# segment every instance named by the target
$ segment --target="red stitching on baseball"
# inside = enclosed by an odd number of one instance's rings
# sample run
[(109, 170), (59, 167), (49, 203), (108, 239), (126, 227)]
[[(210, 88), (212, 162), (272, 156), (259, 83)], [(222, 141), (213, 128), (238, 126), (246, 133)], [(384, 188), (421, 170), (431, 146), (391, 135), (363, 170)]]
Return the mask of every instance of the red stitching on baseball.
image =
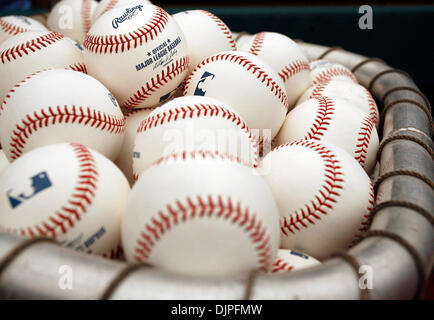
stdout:
[(161, 165), (170, 161), (179, 161), (189, 159), (193, 159), (200, 158), (204, 160), (208, 159), (214, 160), (218, 159), (223, 160), (228, 160), (240, 164), (244, 165), (249, 166), (249, 165), (245, 163), (238, 157), (225, 153), (221, 153), (217, 151), (201, 150), (192, 150), (190, 151), (185, 151), (178, 153), (174, 153), (160, 158), (153, 162), (153, 166)]
[(327, 82), (338, 76), (346, 76), (352, 79), (355, 83), (359, 83), (353, 73), (346, 69), (341, 67), (336, 66), (331, 68), (330, 68), (323, 71), (318, 74), (313, 81), (314, 86), (315, 85), (323, 82)]
[(148, 259), (151, 254), (154, 247), (162, 237), (179, 224), (188, 222), (192, 220), (210, 218), (208, 219), (218, 218), (223, 219), (232, 224), (238, 227), (247, 234), (253, 244), (261, 271), (267, 272), (271, 264), (271, 249), (270, 236), (260, 220), (259, 222), (256, 215), (251, 213), (248, 207), (244, 207), (241, 202), (234, 203), (230, 197), (225, 198), (220, 195), (215, 199), (211, 196), (203, 197), (199, 196), (189, 197), (183, 200), (177, 200), (161, 209), (158, 214), (150, 219), (150, 222), (145, 225), (136, 243), (134, 259), (139, 262)]
[(53, 44), (60, 40), (64, 38), (64, 36), (56, 32), (52, 32), (36, 38), (21, 44), (7, 49), (0, 53), (0, 59), (3, 64), (5, 64), (7, 59), (8, 62), (18, 59), (19, 57), (23, 57), (23, 55), (27, 55), (38, 50), (41, 50), (52, 44)]
[(74, 143), (69, 143), (73, 150), (79, 163), (79, 167), (78, 180), (73, 192), (61, 207), (56, 210), (55, 213), (50, 216), (36, 225), (15, 229), (7, 229), (9, 231), (21, 234), (23, 236), (30, 236), (32, 237), (37, 235), (48, 236), (55, 238), (59, 233), (64, 234), (70, 229), (74, 227), (75, 223), (78, 222), (87, 211), (88, 207), (91, 205), (97, 189), (98, 177), (98, 170), (94, 158), (88, 149), (82, 145)]
[(315, 224), (315, 220), (320, 220), (322, 215), (327, 215), (333, 208), (333, 204), (337, 202), (337, 199), (340, 195), (339, 190), (343, 189), (343, 173), (341, 169), (340, 163), (335, 154), (334, 154), (324, 146), (311, 141), (302, 140), (299, 140), (276, 147), (271, 153), (284, 147), (301, 146), (311, 149), (317, 153), (320, 156), (324, 163), (325, 169), (325, 180), (321, 188), (309, 203), (298, 209), (287, 217), (281, 217), (280, 224), (282, 233), (288, 236), (288, 232), (293, 233), (300, 231), (301, 227), (308, 228), (308, 224)]
[(264, 42), (265, 36), (265, 32), (260, 32), (255, 35), (251, 46), (249, 50), (250, 53), (254, 55), (258, 55), (262, 48)]
[(21, 33), (30, 31), (29, 29), (23, 28), (13, 24), (7, 21), (0, 17), (0, 27), (4, 32), (9, 34), (11, 35), (15, 35)]
[(364, 88), (368, 101), (369, 106), (370, 106), (369, 110), (369, 114), (371, 118), (374, 123), (374, 125), (377, 121), (378, 114), (377, 113), (377, 106), (374, 99), (368, 89)]
[(101, 255), (105, 258), (113, 260), (118, 260), (124, 257), (124, 253), (123, 248), (119, 245), (115, 246), (117, 247), (111, 249), (107, 252), (106, 252)]
[(361, 165), (364, 169), (368, 149), (372, 131), (375, 125), (370, 116), (366, 116), (368, 117), (365, 117), (362, 123), (361, 127), (359, 131), (358, 136), (355, 154), (355, 158)]
[(83, 0), (82, 5), (81, 15), (82, 19), (83, 29), (84, 33), (87, 34), (91, 27), (91, 0)]
[(203, 10), (199, 10), (210, 17), (218, 26), (223, 32), (230, 44), (233, 50), (237, 50), (236, 45), (236, 43), (233, 38), (232, 33), (220, 18), (219, 18), (210, 12)]
[(264, 83), (267, 87), (271, 87), (271, 91), (279, 99), (286, 109), (288, 109), (288, 99), (284, 89), (282, 89), (276, 81), (272, 79), (269, 75), (258, 66), (247, 58), (238, 55), (234, 53), (227, 53), (223, 54), (217, 54), (207, 58), (198, 65), (191, 73), (186, 82), (184, 93), (184, 95), (187, 95), (188, 88), (192, 78), (202, 67), (211, 62), (222, 60), (220, 61), (224, 61), (228, 60), (231, 62), (236, 63), (245, 68), (258, 78), (262, 83)]
[(290, 78), (299, 73), (303, 71), (310, 71), (310, 66), (308, 61), (298, 60), (296, 60), (289, 65), (284, 67), (278, 74), (282, 79), (285, 82)]
[(113, 53), (124, 52), (125, 50), (129, 50), (145, 43), (151, 40), (164, 30), (169, 20), (169, 15), (162, 9), (154, 5), (154, 12), (153, 16), (147, 24), (137, 29), (126, 34), (118, 35), (108, 35), (100, 36), (89, 34), (86, 37), (84, 43), (84, 48), (93, 53)]
[(172, 121), (175, 121), (180, 118), (184, 119), (189, 118), (198, 118), (202, 116), (209, 117), (221, 117), (234, 123), (243, 131), (248, 134), (249, 138), (253, 145), (254, 149), (254, 154), (253, 165), (256, 166), (258, 161), (258, 154), (256, 138), (252, 134), (247, 125), (241, 117), (235, 113), (222, 107), (217, 105), (199, 104), (192, 105), (187, 105), (175, 108), (171, 110), (153, 114), (152, 116), (149, 116), (143, 120), (137, 130), (137, 134)]
[(279, 258), (274, 262), (273, 267), (271, 272), (274, 273), (282, 271), (291, 272), (294, 268), (295, 267), (291, 265), (283, 260)]
[(4, 105), (5, 106), (8, 99), (11, 98), (11, 94), (15, 92), (17, 87), (18, 89), (21, 85), (34, 76), (44, 71), (48, 70), (49, 69), (44, 69), (31, 74), (22, 80), (18, 83), (11, 89), (9, 91), (5, 97), (3, 102), (1, 106), (0, 107), (0, 117), (4, 109)]
[(167, 68), (162, 70), (160, 74), (158, 74), (154, 77), (138, 90), (136, 92), (132, 97), (128, 98), (126, 102), (123, 104), (122, 108), (131, 109), (135, 107), (144, 101), (152, 95), (152, 93), (156, 91), (162, 87), (170, 81), (178, 76), (183, 72), (189, 68), (189, 57), (182, 57), (171, 64), (167, 66)]
[(327, 97), (323, 96), (315, 96), (314, 99), (316, 99), (319, 105), (317, 111), (316, 117), (313, 121), (312, 127), (308, 131), (307, 135), (303, 136), (305, 140), (312, 139), (319, 141), (324, 134), (327, 129), (327, 127), (332, 119), (332, 115), (334, 115), (335, 108), (333, 100)]
[(79, 72), (81, 72), (87, 74), (87, 70), (85, 65), (82, 63), (77, 63), (73, 65), (71, 65), (70, 64), (69, 69)]
[(108, 11), (112, 9), (116, 6), (119, 1), (120, 0), (111, 0), (107, 5), (105, 9), (99, 14), (97, 18), (101, 17), (104, 14)]
[(370, 213), (375, 203), (375, 197), (374, 190), (372, 182), (370, 182), (370, 187), (368, 204), (366, 213), (365, 214), (361, 223), (359, 230), (360, 233), (366, 232), (368, 230), (369, 226)]
[(11, 154), (12, 159), (17, 159), (23, 152), (24, 147), (29, 136), (38, 130), (38, 129), (62, 123), (72, 124), (75, 123), (86, 125), (114, 134), (119, 134), (125, 130), (125, 118), (116, 117), (100, 111), (94, 110), (88, 107), (74, 106), (76, 105), (69, 106), (65, 105), (63, 106), (49, 107), (46, 109), (42, 109), (31, 114), (27, 114), (25, 118), (21, 120), (21, 124), (16, 125), (12, 135), (9, 149)]

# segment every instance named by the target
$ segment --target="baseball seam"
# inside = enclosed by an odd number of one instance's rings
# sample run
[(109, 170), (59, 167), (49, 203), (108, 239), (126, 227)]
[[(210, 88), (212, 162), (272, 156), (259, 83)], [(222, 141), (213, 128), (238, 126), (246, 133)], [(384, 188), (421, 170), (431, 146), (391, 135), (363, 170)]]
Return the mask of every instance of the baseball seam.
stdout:
[(226, 61), (228, 60), (241, 66), (254, 75), (267, 87), (271, 87), (271, 91), (280, 101), (287, 110), (288, 108), (288, 100), (287, 96), (285, 92), (274, 79), (254, 63), (245, 57), (230, 53), (231, 54), (226, 53), (224, 54), (220, 54), (214, 55), (206, 59), (199, 64), (191, 73), (186, 82), (184, 93), (184, 95), (187, 95), (188, 88), (192, 78), (202, 67), (211, 62), (218, 61)]
[(134, 259), (139, 262), (148, 259), (152, 252), (152, 249), (161, 238), (174, 227), (181, 223), (186, 223), (190, 221), (202, 218), (220, 218), (238, 227), (247, 234), (253, 245), (254, 250), (256, 253), (260, 270), (264, 272), (269, 270), (271, 258), (271, 243), (270, 236), (265, 228), (255, 215), (251, 213), (248, 207), (243, 206), (241, 202), (234, 203), (230, 197), (225, 198), (218, 194), (216, 201), (211, 195), (204, 197), (198, 195), (194, 197), (187, 197), (183, 200), (177, 200), (172, 204), (167, 204), (166, 208), (160, 210), (158, 214), (150, 219), (148, 223), (145, 224), (144, 228), (136, 242)]
[(175, 78), (181, 74), (188, 69), (189, 65), (189, 57), (182, 57), (171, 64), (167, 66), (167, 68), (162, 70), (160, 74), (158, 74), (150, 80), (130, 97), (126, 101), (122, 106), (122, 108), (131, 109), (143, 102), (153, 94), (156, 91), (161, 88), (171, 80)]
[(11, 35), (15, 35), (21, 33), (30, 31), (29, 29), (23, 28), (8, 22), (5, 20), (1, 18), (0, 19), (0, 27), (4, 32), (9, 34)]
[(211, 18), (217, 25), (223, 33), (228, 41), (233, 50), (236, 50), (236, 43), (233, 38), (231, 32), (224, 22), (219, 18), (210, 12), (203, 10), (199, 10), (203, 13)]
[(297, 74), (304, 71), (310, 71), (310, 66), (308, 61), (298, 60), (297, 60), (286, 66), (278, 73), (284, 82), (291, 78)]
[(368, 89), (364, 88), (368, 101), (369, 107), (369, 114), (374, 124), (377, 122), (378, 118), (378, 111), (376, 103)]
[(87, 34), (91, 27), (91, 0), (83, 0), (82, 4), (81, 13), (82, 23), (83, 31), (85, 35)]
[(340, 76), (344, 76), (348, 77), (356, 83), (358, 84), (359, 83), (353, 73), (352, 73), (348, 70), (341, 67), (332, 67), (321, 72), (317, 75), (313, 81), (313, 85), (315, 85), (323, 82), (327, 82), (334, 78), (335, 77)]
[(308, 203), (293, 212), (291, 212), (289, 216), (282, 216), (280, 222), (281, 230), (284, 235), (288, 236), (288, 232), (295, 233), (301, 230), (301, 227), (308, 228), (309, 224), (314, 225), (316, 220), (320, 220), (322, 215), (327, 215), (329, 211), (333, 209), (333, 204), (337, 202), (337, 199), (340, 195), (339, 190), (343, 190), (343, 175), (342, 168), (339, 161), (336, 156), (329, 149), (314, 142), (303, 140), (299, 140), (282, 145), (274, 149), (273, 152), (285, 147), (302, 146), (313, 150), (320, 156), (324, 163), (325, 169), (323, 185)]
[(9, 48), (5, 50), (0, 53), (0, 59), (3, 65), (6, 61), (11, 62), (12, 60), (16, 60), (24, 55), (28, 55), (32, 52), (43, 49), (50, 45), (51, 45), (64, 38), (64, 36), (56, 32), (52, 32), (45, 35), (36, 38), (19, 45)]
[(169, 19), (169, 15), (161, 8), (154, 6), (155, 11), (149, 22), (137, 29), (126, 34), (118, 35), (108, 35), (100, 36), (89, 34), (87, 34), (84, 43), (84, 48), (93, 53), (114, 53), (123, 52), (132, 48), (137, 48), (137, 46), (152, 40), (167, 26)]
[[(240, 158), (226, 153), (220, 153), (219, 151), (199, 150), (192, 150), (190, 151), (185, 151), (178, 153), (174, 153), (161, 157), (153, 162), (151, 166), (157, 166), (165, 163), (169, 161), (174, 161), (190, 159), (196, 159), (196, 158), (205, 160), (208, 159), (214, 160), (218, 159), (223, 160), (227, 160), (238, 163), (238, 164), (243, 165), (250, 167), (249, 164), (244, 163)], [(134, 181), (137, 181), (139, 177), (139, 174), (133, 172), (133, 177)]]
[(257, 142), (244, 120), (237, 114), (218, 105), (200, 104), (194, 104), (192, 105), (186, 105), (169, 110), (154, 114), (143, 120), (138, 128), (137, 132), (138, 134), (155, 127), (163, 125), (179, 119), (207, 117), (221, 117), (232, 122), (247, 134), (254, 148), (254, 154), (253, 165), (256, 166), (258, 161)]
[(123, 257), (124, 253), (123, 249), (121, 245), (118, 245), (114, 248), (113, 248), (102, 254), (103, 257), (108, 259), (117, 260)]
[(87, 74), (87, 70), (86, 66), (82, 63), (77, 63), (73, 65), (68, 66), (70, 67), (68, 68), (74, 71), (81, 72)]
[(112, 9), (116, 6), (119, 1), (120, 0), (111, 0), (100, 14), (95, 18), (98, 18), (104, 14), (108, 11)]
[(308, 131), (307, 135), (305, 135), (304, 140), (312, 139), (320, 141), (322, 139), (318, 136), (323, 136), (325, 131), (327, 130), (327, 126), (329, 126), (332, 119), (332, 115), (334, 115), (335, 108), (334, 105), (333, 100), (327, 97), (323, 96), (313, 98), (318, 101), (318, 107), (316, 116), (313, 121), (312, 126)]
[(78, 179), (74, 190), (65, 203), (53, 214), (36, 225), (15, 229), (8, 229), (8, 231), (21, 234), (23, 236), (34, 236), (38, 235), (49, 236), (55, 238), (58, 234), (60, 230), (63, 235), (68, 229), (73, 228), (75, 223), (81, 220), (82, 216), (86, 213), (94, 198), (97, 189), (98, 177), (98, 170), (94, 158), (88, 149), (82, 145), (74, 143), (69, 143), (74, 152), (79, 165)]
[(263, 32), (259, 32), (261, 33), (258, 33), (254, 36), (252, 44), (249, 50), (250, 53), (254, 55), (258, 55), (262, 48), (264, 41), (265, 37), (265, 33)]
[(294, 266), (290, 264), (279, 258), (277, 258), (273, 265), (272, 270), (271, 272), (274, 273), (282, 271), (290, 272), (291, 271), (294, 269)]
[(359, 232), (362, 233), (366, 232), (368, 230), (369, 226), (370, 213), (375, 203), (375, 195), (373, 185), (371, 181), (370, 183), (370, 187), (368, 204), (366, 213), (365, 214), (361, 223), (361, 225), (359, 229)]
[(371, 118), (371, 116), (366, 116), (362, 122), (361, 128), (359, 130), (357, 141), (356, 149), (354, 153), (355, 153), (355, 158), (360, 164), (364, 169), (365, 167), (365, 163), (369, 146), (372, 131), (375, 125)]
[(17, 159), (23, 152), (27, 139), (35, 132), (42, 128), (58, 124), (72, 124), (77, 123), (96, 128), (109, 133), (118, 134), (125, 130), (125, 118), (116, 117), (100, 111), (94, 110), (88, 107), (78, 107), (74, 105), (70, 106), (65, 105), (63, 106), (50, 107), (36, 111), (32, 114), (27, 114), (20, 124), (16, 125), (12, 135), (9, 149), (11, 154), (12, 159)]

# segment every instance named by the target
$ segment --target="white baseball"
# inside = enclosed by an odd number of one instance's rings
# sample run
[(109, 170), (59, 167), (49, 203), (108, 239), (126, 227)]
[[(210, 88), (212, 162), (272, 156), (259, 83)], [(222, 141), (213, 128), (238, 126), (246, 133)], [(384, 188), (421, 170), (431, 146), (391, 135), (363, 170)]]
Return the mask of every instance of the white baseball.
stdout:
[(370, 92), (362, 86), (347, 80), (339, 78), (333, 78), (328, 81), (325, 81), (313, 86), (306, 90), (297, 102), (297, 104), (300, 104), (307, 100), (317, 96), (326, 96), (334, 98), (338, 98), (345, 100), (349, 103), (354, 105), (364, 112), (370, 115), (376, 126), (378, 129), (380, 117), (377, 106)]
[(5, 155), (4, 151), (1, 148), (0, 151), (0, 174), (9, 166), (9, 162)]
[(256, 167), (258, 161), (257, 144), (247, 125), (242, 118), (227, 105), (215, 99), (198, 96), (188, 96), (175, 99), (155, 109), (141, 124), (137, 131), (133, 154), (133, 171), (136, 178), (145, 170), (151, 166), (153, 162), (166, 155), (187, 150), (208, 150), (228, 154), (239, 159), (245, 163)]
[(113, 160), (117, 157), (123, 140), (125, 124), (125, 119), (114, 97), (103, 85), (93, 78), (83, 73), (69, 70), (54, 69), (35, 73), (18, 84), (8, 93), (0, 111), (0, 141), (9, 160), (15, 160), (23, 154), (33, 149), (44, 145), (63, 142), (74, 142), (81, 143), (94, 149)]
[(292, 250), (284, 249), (279, 249), (271, 272), (274, 273), (282, 273), (295, 271), (304, 269), (312, 267), (321, 264), (318, 260), (310, 256), (303, 253)]
[(288, 99), (289, 106), (292, 107), (303, 92), (308, 88), (310, 73), (309, 61), (298, 45), (291, 39), (283, 34), (271, 32), (262, 32), (256, 34), (239, 46), (239, 50), (251, 53), (268, 63), (278, 74), (284, 83)]
[(120, 6), (122, 6), (134, 3), (139, 4), (148, 5), (152, 5), (151, 1), (147, 0), (101, 0), (94, 11), (92, 17), (92, 23), (94, 23), (97, 19), (108, 11)]
[(46, 27), (34, 19), (29, 17), (21, 16), (6, 16), (4, 17), (0, 17), (0, 44), (9, 38), (20, 33), (31, 31), (49, 31)]
[(82, 44), (91, 26), (92, 17), (93, 13), (96, 8), (98, 3), (94, 0), (61, 0), (54, 6), (49, 14), (47, 21), (47, 26), (52, 30), (62, 34)]
[(310, 85), (316, 85), (320, 83), (326, 82), (336, 78), (339, 79), (350, 81), (354, 83), (359, 84), (358, 80), (352, 72), (347, 68), (343, 65), (325, 60), (316, 60), (311, 62), (310, 63), (310, 67), (311, 71), (310, 76)]
[(279, 214), (272, 193), (262, 178), (250, 167), (242, 164), (232, 157), (209, 151), (194, 151), (179, 153), (163, 158), (143, 173), (132, 189), (128, 202), (127, 210), (122, 222), (122, 242), (128, 261), (145, 262), (175, 273), (199, 276), (239, 275), (254, 269), (269, 271), (274, 261), (279, 242)]
[(75, 45), (73, 41), (55, 32), (39, 31), (33, 31), (19, 34), (8, 39), (0, 45), (0, 74), (9, 76), (0, 77), (0, 102), (4, 99), (9, 90), (16, 84), (31, 74), (37, 71), (47, 69), (62, 68), (69, 69), (86, 73), (83, 55), (79, 48)]
[(188, 49), (182, 32), (177, 24), (169, 14), (157, 6), (143, 5), (126, 5), (117, 7), (109, 11), (98, 19), (92, 27), (84, 43), (86, 67), (90, 75), (99, 80), (111, 90), (123, 108), (129, 109), (149, 107), (154, 107), (168, 99), (175, 91), (186, 75), (189, 66)]
[(276, 146), (289, 142), (300, 139), (331, 143), (343, 149), (356, 159), (366, 172), (370, 173), (375, 165), (377, 153), (379, 145), (379, 138), (374, 123), (368, 115), (356, 107), (341, 99), (322, 96), (315, 96), (294, 108), (287, 116), (285, 121), (276, 139)]
[(236, 42), (237, 48), (245, 47), (244, 46), (244, 44), (248, 42), (252, 37), (253, 39), (253, 35), (246, 33), (239, 33), (237, 34), (233, 33), (233, 36), (236, 40), (237, 38)]
[(223, 21), (213, 14), (204, 10), (189, 10), (174, 14), (173, 17), (180, 27), (186, 39), (189, 51), (190, 63), (189, 73), (201, 62), (208, 57), (219, 52), (232, 50), (236, 50), (236, 44), (229, 29)]
[(367, 220), (374, 201), (372, 185), (368, 176), (355, 160), (339, 147), (327, 144), (320, 144), (313, 141), (299, 140), (277, 147), (265, 157), (260, 168), (263, 177), (270, 187), (278, 205), (281, 217), (280, 222), (282, 242), (282, 248), (300, 250), (321, 260), (330, 256), (334, 250), (347, 248), (355, 237), (365, 230)]
[(24, 155), (10, 165), (0, 176), (0, 193), (3, 198), (0, 202), (0, 228), (26, 236), (42, 236), (53, 237), (64, 246), (80, 251), (102, 255), (107, 257), (116, 258), (120, 253), (120, 228), (129, 192), (129, 185), (122, 173), (113, 163), (100, 154), (79, 144), (70, 144), (66, 143), (46, 146), (34, 150)]
[(133, 172), (133, 159), (132, 157), (135, 139), (137, 134), (137, 130), (142, 122), (154, 109), (138, 109), (130, 112), (125, 115), (126, 120), (125, 125), (125, 135), (122, 147), (116, 160), (115, 164), (119, 167), (126, 177), (131, 185), (134, 183)]
[[(208, 57), (196, 67), (187, 79), (184, 92), (185, 95), (197, 95), (215, 98), (227, 104), (240, 114), (257, 138), (260, 145), (265, 140), (273, 139), (283, 123), (288, 107), (288, 102), (283, 81), (270, 66), (252, 54), (236, 51), (227, 51)], [(269, 130), (268, 138), (265, 130)]]

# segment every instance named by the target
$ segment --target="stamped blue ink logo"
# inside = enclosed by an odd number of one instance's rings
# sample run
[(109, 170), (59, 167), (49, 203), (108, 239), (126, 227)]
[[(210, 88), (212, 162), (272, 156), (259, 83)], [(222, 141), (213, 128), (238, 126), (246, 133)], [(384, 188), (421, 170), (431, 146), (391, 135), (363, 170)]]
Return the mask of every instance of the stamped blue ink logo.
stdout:
[(137, 5), (137, 6), (125, 9), (125, 13), (121, 16), (117, 18), (113, 19), (112, 24), (113, 28), (116, 29), (119, 27), (119, 24), (131, 19), (138, 15), (138, 11), (142, 11), (143, 5)]
[(109, 92), (108, 95), (110, 99), (116, 108), (117, 106), (118, 108), (118, 104), (115, 97), (114, 97), (112, 93)]
[(17, 207), (27, 200), (33, 197), (42, 191), (52, 186), (52, 184), (48, 176), (47, 172), (43, 171), (35, 175), (30, 178), (33, 191), (30, 195), (26, 195), (23, 193), (13, 196), (12, 195), (13, 190), (10, 190), (6, 193), (11, 206), (13, 209)]
[(194, 95), (197, 96), (205, 96), (206, 92), (207, 91), (203, 90), (203, 86), (207, 80), (213, 80), (215, 77), (215, 75), (209, 72), (205, 71), (198, 83), (195, 89)]
[(298, 252), (291, 250), (290, 253), (292, 255), (294, 255), (302, 258), (308, 260), (309, 258), (308, 256), (299, 252)]

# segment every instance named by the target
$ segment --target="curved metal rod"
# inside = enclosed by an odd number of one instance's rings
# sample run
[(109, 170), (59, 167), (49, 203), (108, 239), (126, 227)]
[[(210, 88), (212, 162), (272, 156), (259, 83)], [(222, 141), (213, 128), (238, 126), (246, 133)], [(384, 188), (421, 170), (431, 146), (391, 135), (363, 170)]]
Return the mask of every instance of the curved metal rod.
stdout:
[[(38, 241), (31, 245), (19, 246), (25, 240), (17, 235), (0, 233), (0, 297), (4, 299), (175, 299), (296, 299), (410, 299), (421, 295), (427, 277), (433, 267), (434, 257), (433, 211), (434, 205), (433, 174), (434, 170), (431, 133), (433, 128), (429, 102), (405, 72), (393, 69), (378, 59), (368, 58), (339, 49), (304, 43), (299, 43), (311, 60), (321, 57), (344, 65), (353, 70), (361, 84), (370, 89), (382, 108), (386, 106), (382, 124), (383, 141), (378, 160), (380, 164), (375, 214), (367, 237), (346, 253), (341, 253), (317, 267), (292, 273), (268, 275), (252, 273), (240, 278), (190, 278), (171, 275), (153, 268), (143, 268), (70, 251), (51, 243)], [(367, 269), (373, 278), (371, 289), (364, 289), (360, 282)]]

